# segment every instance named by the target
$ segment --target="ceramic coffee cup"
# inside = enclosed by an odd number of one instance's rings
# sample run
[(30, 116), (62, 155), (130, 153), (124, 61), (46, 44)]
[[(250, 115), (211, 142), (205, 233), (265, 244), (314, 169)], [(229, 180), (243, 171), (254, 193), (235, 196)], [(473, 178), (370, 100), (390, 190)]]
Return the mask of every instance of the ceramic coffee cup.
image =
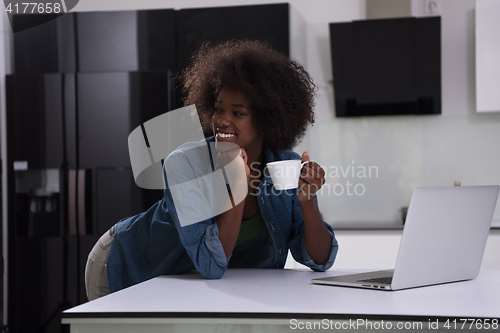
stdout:
[(309, 162), (303, 162), (302, 164), (300, 160), (286, 160), (284, 161), (280, 161), (267, 163), (267, 167), (270, 175), (273, 181), (274, 186), (276, 190), (284, 190), (293, 189), (298, 187), (299, 180), (302, 167)]

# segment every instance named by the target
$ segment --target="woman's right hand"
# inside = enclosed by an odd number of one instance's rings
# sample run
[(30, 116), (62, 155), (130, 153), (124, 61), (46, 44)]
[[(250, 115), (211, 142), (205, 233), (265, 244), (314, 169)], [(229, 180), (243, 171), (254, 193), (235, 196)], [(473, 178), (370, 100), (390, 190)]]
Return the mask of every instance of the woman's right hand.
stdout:
[(248, 188), (250, 172), (250, 169), (247, 163), (247, 154), (243, 148), (239, 148), (221, 152), (216, 156), (219, 163), (224, 166), (224, 169), (230, 189), (230, 194), (233, 200), (233, 206), (245, 200), (248, 193)]
[(241, 157), (242, 157), (244, 162), (245, 172), (247, 181), (247, 185), (249, 182), (250, 173), (250, 169), (248, 165), (248, 158), (245, 150), (243, 149), (245, 148), (240, 148), (241, 153)]
[(241, 178), (242, 174), (240, 170), (242, 163), (245, 171), (246, 182), (248, 185), (250, 173), (250, 169), (248, 165), (247, 156), (246, 152), (244, 148), (234, 149), (221, 152), (217, 155), (217, 159), (220, 164), (225, 167), (226, 171), (235, 177), (231, 179), (237, 180), (235, 178)]

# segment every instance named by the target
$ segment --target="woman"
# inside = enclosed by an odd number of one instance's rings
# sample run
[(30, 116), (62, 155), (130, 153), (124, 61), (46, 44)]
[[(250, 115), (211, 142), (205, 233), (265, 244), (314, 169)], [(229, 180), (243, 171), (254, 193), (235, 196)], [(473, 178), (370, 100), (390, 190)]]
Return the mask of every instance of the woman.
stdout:
[[(261, 42), (244, 40), (222, 43), (215, 46), (205, 45), (193, 58), (192, 64), (180, 76), (186, 94), (185, 105), (195, 104), (205, 132), (212, 132), (213, 136), (204, 143), (216, 158), (206, 159), (213, 171), (226, 159), (242, 162), (245, 172), (243, 186), (247, 186), (247, 193), (243, 200), (234, 200), (234, 191), (230, 193), (232, 206), (219, 215), (189, 224), (181, 223), (179, 205), (175, 205), (173, 181), (198, 172), (201, 164), (192, 162), (193, 154), (182, 147), (167, 158), (164, 167), (164, 178), (167, 186), (164, 197), (146, 212), (120, 221), (101, 238), (90, 254), (86, 269), (86, 287), (89, 300), (163, 274), (176, 274), (195, 268), (206, 278), (220, 278), (228, 267), (284, 268), (289, 249), (295, 260), (317, 271), (324, 271), (332, 266), (338, 247), (331, 227), (322, 221), (315, 194), (324, 183), (324, 172), (316, 162), (309, 162), (302, 169), (298, 191), (275, 191), (269, 174), (265, 168), (266, 163), (283, 160), (298, 159), (309, 161), (309, 156), (305, 151), (301, 157), (290, 150), (304, 134), (308, 124), (314, 122), (313, 106), (315, 85), (303, 67)], [(239, 147), (239, 157), (220, 148), (226, 143)], [(191, 197), (184, 192), (183, 206)], [(194, 211), (201, 206), (192, 204)], [(195, 144), (194, 151), (202, 146)]]

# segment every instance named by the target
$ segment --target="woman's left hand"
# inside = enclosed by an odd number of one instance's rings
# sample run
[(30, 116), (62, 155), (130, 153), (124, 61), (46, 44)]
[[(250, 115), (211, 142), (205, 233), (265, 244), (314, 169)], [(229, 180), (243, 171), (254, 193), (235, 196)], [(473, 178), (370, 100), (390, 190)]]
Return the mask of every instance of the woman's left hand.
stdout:
[(309, 156), (307, 152), (302, 153), (301, 163), (308, 161), (307, 162), (302, 169), (299, 181), (299, 189), (297, 194), (298, 198), (301, 203), (305, 203), (310, 201), (314, 199), (314, 196), (319, 190), (325, 182), (325, 171), (320, 165), (315, 162), (310, 162)]

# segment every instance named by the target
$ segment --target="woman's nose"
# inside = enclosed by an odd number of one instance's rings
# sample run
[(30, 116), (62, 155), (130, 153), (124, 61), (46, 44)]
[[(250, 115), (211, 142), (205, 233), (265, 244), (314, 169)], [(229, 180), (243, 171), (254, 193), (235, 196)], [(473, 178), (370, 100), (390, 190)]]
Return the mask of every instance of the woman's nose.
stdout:
[(230, 117), (228, 113), (225, 112), (221, 114), (217, 120), (217, 125), (226, 127), (230, 125), (231, 121)]

